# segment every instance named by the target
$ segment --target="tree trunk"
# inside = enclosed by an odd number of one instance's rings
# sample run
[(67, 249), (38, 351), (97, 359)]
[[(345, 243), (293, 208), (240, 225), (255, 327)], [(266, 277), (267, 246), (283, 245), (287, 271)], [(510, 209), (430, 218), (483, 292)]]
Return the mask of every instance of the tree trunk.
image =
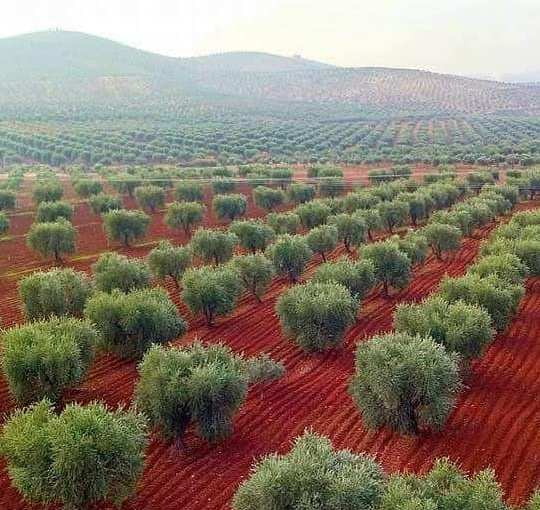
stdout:
[(324, 263), (327, 261), (326, 257), (325, 252), (321, 252), (320, 254), (321, 254), (322, 259)]
[(409, 400), (403, 404), (403, 413), (407, 423), (407, 431), (417, 436), (419, 432), (419, 428), (415, 411), (413, 404)]
[(389, 296), (389, 287), (388, 282), (389, 281), (385, 280), (383, 282), (383, 293), (384, 297), (388, 298)]
[(368, 232), (368, 239), (371, 241), (373, 241), (373, 235), (371, 229), (368, 229), (367, 234)]

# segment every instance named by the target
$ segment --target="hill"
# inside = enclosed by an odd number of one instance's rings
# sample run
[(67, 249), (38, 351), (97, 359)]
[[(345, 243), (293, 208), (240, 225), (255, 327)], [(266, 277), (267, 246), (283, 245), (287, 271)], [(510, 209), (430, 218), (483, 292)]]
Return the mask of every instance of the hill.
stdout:
[(147, 52), (96, 36), (76, 32), (50, 31), (0, 39), (0, 65), (3, 71), (0, 86), (0, 117), (23, 117), (36, 115), (79, 116), (83, 110), (88, 119), (99, 111), (119, 117), (135, 112), (140, 116), (173, 117), (180, 115), (207, 115), (232, 113), (251, 115), (256, 111), (265, 115), (296, 116), (315, 115), (323, 118), (455, 115), (486, 114), (516, 114), (523, 115), (540, 113), (540, 85), (514, 84), (433, 73), (419, 70), (382, 68), (341, 68), (296, 57), (288, 57), (256, 52), (237, 52), (189, 58), (175, 58)]

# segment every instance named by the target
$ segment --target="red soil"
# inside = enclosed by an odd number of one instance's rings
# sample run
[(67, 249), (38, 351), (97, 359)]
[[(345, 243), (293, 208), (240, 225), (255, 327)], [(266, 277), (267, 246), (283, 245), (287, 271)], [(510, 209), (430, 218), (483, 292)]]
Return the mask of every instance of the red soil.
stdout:
[[(477, 254), (480, 239), (465, 239), (458, 253), (442, 263), (430, 257), (424, 266), (416, 269), (412, 283), (407, 289), (387, 300), (372, 292), (362, 304), (358, 322), (349, 331), (343, 348), (318, 355), (305, 354), (282, 336), (273, 310), (276, 299), (288, 284), (275, 280), (259, 306), (251, 297), (244, 297), (232, 316), (220, 320), (213, 329), (192, 316), (179, 301), (171, 284), (169, 291), (190, 324), (189, 334), (180, 343), (185, 343), (195, 337), (208, 342), (223, 341), (235, 350), (251, 355), (264, 351), (285, 364), (287, 371), (281, 380), (253, 388), (237, 416), (232, 436), (218, 445), (208, 445), (190, 431), (186, 438), (187, 450), (180, 453), (153, 434), (147, 450), (144, 473), (137, 495), (124, 507), (133, 510), (159, 509), (218, 510), (226, 509), (239, 483), (247, 476), (253, 461), (266, 453), (287, 451), (293, 438), (309, 427), (331, 439), (335, 447), (368, 452), (376, 456), (388, 471), (404, 470), (421, 471), (428, 469), (435, 457), (449, 456), (471, 472), (492, 465), (511, 503), (522, 501), (540, 481), (539, 449), (537, 437), (540, 409), (536, 398), (540, 390), (540, 345), (537, 326), (539, 322), (540, 278), (530, 279), (518, 315), (505, 333), (500, 335), (481, 360), (473, 364), (467, 384), (444, 430), (438, 433), (423, 433), (419, 438), (404, 438), (386, 430), (368, 432), (346, 390), (353, 369), (353, 353), (356, 342), (392, 328), (392, 310), (399, 301), (418, 301), (433, 292), (444, 274), (461, 275)], [(112, 406), (130, 402), (136, 378), (135, 364), (108, 355), (97, 358), (85, 383), (71, 393), (68, 398), (82, 402), (100, 398)], [(0, 507), (16, 510), (30, 508), (11, 487), (4, 468), (0, 473)], [(6, 295), (9, 299), (8, 312), (16, 305), (14, 277), (11, 286), (3, 284), (3, 316)], [(0, 409), (10, 411), (13, 407), (4, 381), (0, 379)], [(69, 264), (77, 268), (88, 266), (88, 259)], [(480, 237), (485, 238), (493, 226), (483, 228)], [(141, 254), (145, 247), (130, 249), (130, 254)], [(155, 225), (156, 238), (162, 232)], [(342, 254), (342, 250), (335, 250), (334, 257)], [(96, 248), (102, 242), (97, 237), (96, 229)], [(8, 323), (21, 320), (14, 316)], [(317, 265), (313, 261), (307, 273)]]

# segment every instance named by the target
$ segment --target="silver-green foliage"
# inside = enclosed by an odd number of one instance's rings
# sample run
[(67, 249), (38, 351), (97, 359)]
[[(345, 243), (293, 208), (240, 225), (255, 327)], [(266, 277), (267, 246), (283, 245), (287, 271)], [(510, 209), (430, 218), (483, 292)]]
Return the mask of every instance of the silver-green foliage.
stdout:
[(37, 321), (12, 328), (4, 332), (2, 340), (3, 348), (1, 356), (2, 369), (11, 393), (19, 403), (26, 404), (45, 398), (55, 401), (61, 397), (63, 390), (75, 385), (82, 380), (93, 358), (97, 339), (97, 333), (89, 322), (73, 318), (62, 318), (54, 317), (47, 320)]
[(233, 510), (277, 510), (294, 509), (317, 510), (373, 510), (377, 508), (381, 493), (384, 489), (385, 477), (380, 467), (370, 456), (355, 454), (347, 450), (334, 450), (329, 440), (307, 431), (303, 436), (296, 438), (292, 450), (286, 455), (271, 454), (254, 465), (250, 477), (241, 484), (234, 497), (232, 505)]
[(8, 473), (13, 485), (28, 501), (45, 504), (60, 503), (65, 510), (77, 510), (98, 502), (107, 501), (119, 505), (135, 491), (136, 483), (143, 470), (143, 455), (146, 442), (146, 424), (143, 417), (131, 411), (127, 412), (122, 410), (110, 411), (100, 402), (84, 406), (69, 403), (59, 416), (46, 400), (24, 410), (16, 411), (8, 420), (0, 437), (0, 451), (6, 460)]
[(94, 278), (96, 289), (105, 292), (110, 292), (116, 289), (126, 292), (147, 287), (150, 280), (150, 272), (148, 266), (143, 260), (129, 257), (112, 252), (108, 252), (101, 255), (98, 259), (92, 266), (92, 271)]
[(338, 345), (342, 342), (345, 330), (355, 322), (358, 302), (343, 285), (334, 282), (324, 283), (311, 282), (307, 284), (293, 286), (282, 294), (276, 304), (276, 311), (285, 334), (306, 351), (321, 351)]

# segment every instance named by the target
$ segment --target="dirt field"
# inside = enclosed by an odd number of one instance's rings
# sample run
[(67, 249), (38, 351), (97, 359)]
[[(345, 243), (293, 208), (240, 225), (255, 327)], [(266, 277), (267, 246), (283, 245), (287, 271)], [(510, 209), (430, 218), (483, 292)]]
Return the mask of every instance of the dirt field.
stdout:
[[(443, 430), (437, 433), (424, 433), (417, 438), (405, 438), (385, 430), (368, 432), (346, 390), (353, 369), (354, 344), (377, 333), (391, 330), (393, 310), (398, 302), (420, 300), (434, 291), (443, 275), (460, 276), (476, 256), (480, 242), (496, 225), (484, 227), (473, 239), (463, 240), (460, 250), (443, 263), (430, 256), (425, 265), (414, 270), (414, 279), (407, 289), (386, 300), (375, 290), (363, 301), (356, 324), (348, 332), (343, 348), (319, 355), (305, 354), (282, 336), (278, 321), (273, 312), (275, 300), (287, 285), (283, 280), (275, 280), (259, 305), (252, 297), (244, 297), (231, 316), (221, 319), (211, 329), (190, 314), (180, 302), (172, 284), (167, 289), (190, 324), (189, 332), (178, 344), (186, 343), (196, 337), (207, 342), (223, 341), (233, 349), (249, 355), (264, 352), (284, 363), (287, 374), (280, 380), (254, 387), (237, 416), (232, 436), (220, 444), (210, 446), (189, 431), (186, 438), (187, 450), (179, 452), (153, 434), (147, 452), (144, 474), (136, 496), (122, 508), (134, 510), (225, 510), (237, 486), (248, 474), (253, 460), (267, 453), (287, 451), (293, 438), (309, 428), (330, 438), (335, 447), (374, 454), (388, 471), (404, 470), (421, 471), (428, 469), (435, 457), (448, 456), (472, 472), (491, 465), (511, 502), (521, 502), (540, 481), (540, 441), (540, 405), (537, 400), (540, 388), (540, 278), (530, 278), (518, 313), (508, 330), (500, 335), (481, 359), (474, 363), (455, 410)], [(25, 270), (48, 266), (25, 249), (23, 235), (31, 222), (30, 216), (20, 215), (13, 223), (14, 238), (0, 243), (0, 269), (1, 315), (4, 327), (22, 321), (15, 286)], [(85, 383), (70, 393), (67, 398), (83, 402), (100, 399), (111, 405), (130, 402), (136, 376), (135, 364), (107, 354), (96, 359)], [(100, 252), (108, 248), (99, 221), (84, 205), (78, 205), (74, 221), (79, 231), (78, 254), (69, 266), (86, 270)], [(21, 501), (0, 463), (0, 507), (12, 510), (34, 508)], [(165, 237), (181, 242), (185, 240), (163, 227), (160, 213), (154, 216), (147, 242)], [(10, 411), (13, 407), (4, 381), (0, 379), (0, 409)], [(128, 249), (129, 254), (141, 256), (147, 252), (150, 244)], [(519, 209), (539, 207), (540, 202), (520, 204)], [(249, 215), (263, 214), (250, 203)], [(204, 224), (215, 225), (215, 220), (209, 214)], [(306, 275), (319, 263), (315, 256)], [(344, 254), (339, 248), (330, 257), (335, 258)]]

